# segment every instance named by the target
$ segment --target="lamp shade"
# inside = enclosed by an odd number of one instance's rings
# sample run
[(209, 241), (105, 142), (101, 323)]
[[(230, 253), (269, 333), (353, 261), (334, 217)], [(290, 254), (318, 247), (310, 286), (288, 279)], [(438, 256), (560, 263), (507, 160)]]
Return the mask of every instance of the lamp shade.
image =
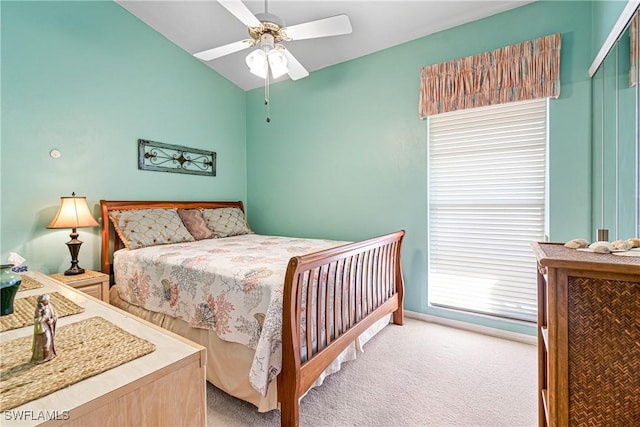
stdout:
[(76, 196), (74, 192), (71, 197), (61, 197), (59, 208), (55, 216), (48, 226), (48, 228), (54, 229), (63, 228), (70, 228), (93, 227), (99, 225), (90, 212), (85, 196)]

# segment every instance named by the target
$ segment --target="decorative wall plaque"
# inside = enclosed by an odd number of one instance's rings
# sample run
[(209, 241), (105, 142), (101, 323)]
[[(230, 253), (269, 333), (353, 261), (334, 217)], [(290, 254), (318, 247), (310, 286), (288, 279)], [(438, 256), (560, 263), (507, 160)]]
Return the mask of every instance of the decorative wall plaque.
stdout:
[(146, 140), (138, 139), (138, 168), (141, 170), (147, 170), (201, 175), (216, 176), (216, 153), (208, 151)]

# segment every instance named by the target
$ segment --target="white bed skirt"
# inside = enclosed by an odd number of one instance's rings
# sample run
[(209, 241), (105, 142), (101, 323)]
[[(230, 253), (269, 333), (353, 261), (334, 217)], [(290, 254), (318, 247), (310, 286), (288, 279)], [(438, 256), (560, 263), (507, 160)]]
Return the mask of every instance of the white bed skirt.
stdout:
[[(207, 380), (218, 388), (235, 397), (251, 403), (257, 407), (259, 412), (266, 412), (278, 408), (277, 391), (277, 379), (270, 383), (266, 396), (262, 396), (249, 384), (249, 373), (255, 352), (241, 344), (221, 340), (213, 330), (193, 328), (185, 321), (159, 313), (150, 311), (131, 304), (121, 299), (117, 290), (117, 286), (113, 286), (110, 290), (110, 303), (115, 306), (141, 318), (206, 347), (207, 351), (207, 361), (206, 372)], [(338, 372), (342, 363), (355, 359), (358, 351), (363, 351), (363, 346), (390, 322), (390, 314), (377, 322), (360, 336), (336, 358), (314, 383), (312, 387), (320, 385), (328, 375)]]

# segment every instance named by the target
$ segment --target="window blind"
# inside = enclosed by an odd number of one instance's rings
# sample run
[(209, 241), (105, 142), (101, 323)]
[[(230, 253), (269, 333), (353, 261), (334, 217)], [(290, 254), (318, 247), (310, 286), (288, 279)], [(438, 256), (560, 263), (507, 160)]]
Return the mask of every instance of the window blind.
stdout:
[(452, 112), (429, 117), (428, 148), (429, 209), (428, 294), (431, 305), (527, 321), (536, 322), (536, 261), (529, 242), (544, 240), (545, 228), (547, 119), (547, 99), (542, 99)]

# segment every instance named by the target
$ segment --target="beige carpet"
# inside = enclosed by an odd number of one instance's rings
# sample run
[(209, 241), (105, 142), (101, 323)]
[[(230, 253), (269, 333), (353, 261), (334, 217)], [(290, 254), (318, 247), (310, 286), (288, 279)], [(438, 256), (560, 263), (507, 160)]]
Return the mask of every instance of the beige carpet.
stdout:
[[(487, 336), (407, 318), (405, 326), (389, 325), (365, 346), (365, 352), (358, 355), (358, 359), (344, 364), (340, 372), (328, 378), (323, 385), (312, 390), (301, 402), (300, 415), (300, 426), (467, 426), (510, 427), (537, 425), (537, 352), (535, 346)], [(279, 426), (280, 419), (277, 411), (259, 414), (254, 406), (227, 395), (207, 384), (208, 426)]]

